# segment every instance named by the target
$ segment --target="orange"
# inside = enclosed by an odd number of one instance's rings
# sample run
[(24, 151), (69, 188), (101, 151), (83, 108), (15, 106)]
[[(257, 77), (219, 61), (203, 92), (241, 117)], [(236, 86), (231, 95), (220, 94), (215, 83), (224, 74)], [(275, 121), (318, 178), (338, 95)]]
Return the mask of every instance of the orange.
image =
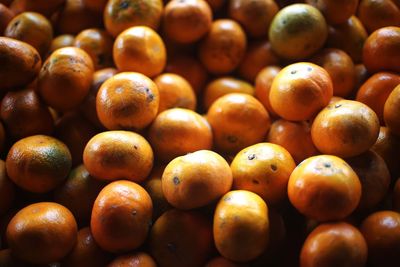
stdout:
[(347, 267), (361, 267), (365, 266), (367, 260), (368, 250), (366, 242), (363, 236), (359, 230), (350, 224), (343, 222), (338, 222), (334, 223), (328, 223), (317, 226), (307, 237), (303, 245), (300, 256), (300, 267), (315, 267), (319, 266), (330, 267), (338, 266)]
[(80, 165), (73, 169), (72, 169), (69, 175), (64, 184), (58, 187), (54, 192), (54, 200), (58, 203), (68, 208), (72, 213), (76, 219), (78, 223), (85, 225), (89, 221), (94, 201), (101, 190), (105, 186), (104, 182), (97, 180), (91, 176), (83, 165)]
[[(400, 108), (400, 85), (398, 85), (397, 85), (390, 94), (387, 99), (384, 106), (384, 120), (386, 125), (390, 131), (400, 137), (400, 116), (399, 112)], [(400, 84), (400, 80), (399, 83)]]
[(134, 72), (124, 72), (115, 75), (104, 82), (99, 89), (96, 98), (96, 105), (97, 115), (100, 121), (107, 129), (114, 130), (121, 129), (140, 130), (146, 127), (153, 121), (157, 114), (160, 101), (158, 87), (151, 79), (142, 74)]
[(10, 21), (13, 19), (14, 15), (13, 11), (10, 10), (9, 7), (1, 3), (0, 6), (0, 32), (3, 33)]
[(164, 162), (168, 162), (177, 157), (199, 150), (211, 150), (213, 142), (213, 138), (210, 125), (204, 117), (191, 110), (178, 108), (173, 108), (160, 113), (149, 128), (148, 139), (152, 147), (157, 158), (158, 159)]
[(94, 28), (90, 29), (86, 29), (82, 31), (75, 37), (74, 42), (74, 46), (83, 49), (91, 58), (93, 62), (94, 66), (96, 70), (112, 66), (113, 64), (112, 52), (113, 46), (113, 39), (106, 31), (99, 29)]
[(319, 66), (308, 62), (302, 62), (289, 65), (282, 69), (274, 79), (271, 86), (269, 94), (269, 99), (272, 109), (283, 119), (295, 121), (299, 121), (311, 119), (322, 109), (327, 106), (333, 94), (333, 84), (328, 72)]
[(160, 22), (163, 10), (163, 2), (160, 0), (109, 0), (104, 10), (104, 24), (106, 29), (112, 36), (117, 37), (120, 33), (129, 28), (135, 26), (146, 26), (151, 28), (156, 31)]
[(32, 11), (40, 13), (48, 17), (56, 11), (60, 9), (66, 1), (67, 0), (54, 0), (50, 2), (47, 0), (15, 0), (10, 3), (10, 7), (16, 15), (17, 14), (27, 11)]
[(394, 73), (386, 72), (378, 72), (366, 80), (361, 86), (357, 92), (356, 100), (365, 104), (369, 106), (377, 115), (382, 125), (384, 122), (384, 105), (390, 94), (399, 83), (400, 85), (400, 76)]
[(160, 98), (159, 104), (158, 113), (171, 108), (184, 108), (192, 110), (195, 110), (197, 102), (197, 99), (194, 91), (191, 85), (186, 79), (179, 75), (171, 73), (163, 73), (155, 78), (154, 81), (157, 86), (159, 90)]
[(297, 164), (309, 157), (317, 155), (319, 153), (312, 140), (311, 135), (311, 124), (305, 121), (295, 122), (288, 121), (283, 119), (280, 119), (273, 122), (271, 126), (270, 130), (266, 139), (267, 142), (270, 142), (281, 146), (287, 150), (293, 158)]
[(83, 0), (84, 5), (89, 9), (97, 12), (102, 14), (107, 4), (108, 0)]
[(201, 207), (211, 203), (219, 198), (231, 189), (232, 183), (232, 172), (226, 160), (216, 153), (208, 150), (200, 150), (198, 151), (177, 157), (168, 163), (162, 175), (162, 190), (167, 201), (174, 207), (187, 210)]
[(64, 258), (62, 262), (62, 266), (69, 267), (94, 267), (105, 266), (110, 260), (110, 256), (96, 244), (96, 243), (91, 232), (90, 227), (84, 227), (78, 231), (77, 238), (75, 245), (70, 253)]
[(296, 165), (292, 157), (287, 150), (280, 146), (270, 143), (261, 143), (245, 148), (236, 155), (231, 164), (233, 179), (233, 189), (240, 190), (247, 190), (258, 194), (269, 205), (276, 205), (281, 203), (286, 199), (287, 193), (287, 186), (290, 175), (296, 166)]
[(56, 203), (48, 202), (39, 202), (25, 207), (18, 212), (12, 219), (8, 225), (6, 234), (8, 244), (14, 256), (30, 263), (41, 264), (48, 264), (60, 260), (68, 254), (74, 246), (77, 238), (77, 225), (71, 212), (63, 206)]
[(244, 190), (233, 190), (224, 195), (218, 203), (214, 213), (213, 228), (215, 246), (221, 255), (230, 260), (240, 262), (246, 262), (254, 259), (260, 255), (266, 248), (269, 236), (269, 229), (268, 208), (265, 202), (257, 194)]
[(356, 11), (358, 6), (359, 0), (306, 0), (305, 2), (319, 9), (326, 19), (329, 24), (338, 24), (345, 23), (347, 19), (354, 15)]
[(135, 26), (137, 27), (132, 27), (122, 32), (115, 40), (113, 50), (113, 56), (114, 62), (119, 71), (128, 71), (139, 72), (150, 77), (154, 77), (162, 72), (166, 63), (166, 49), (163, 41), (157, 32), (146, 26)]
[(360, 229), (368, 245), (368, 260), (372, 266), (381, 266), (394, 267), (398, 265), (400, 252), (400, 213), (392, 211), (379, 211), (369, 215), (361, 224)]
[(266, 29), (268, 29), (273, 18), (279, 10), (277, 3), (273, 0), (256, 0), (252, 1), (240, 0), (233, 0), (229, 2), (228, 12), (230, 17), (240, 23), (243, 27), (247, 34), (251, 37), (262, 37), (267, 35)]
[(375, 152), (370, 150), (360, 155), (346, 160), (347, 162), (352, 168), (356, 173), (360, 180), (362, 187), (362, 192), (360, 201), (357, 210), (361, 212), (370, 211), (377, 207), (382, 201), (385, 197), (388, 191), (391, 180), (390, 173), (386, 164), (382, 157)]
[(146, 191), (139, 185), (133, 182), (121, 180), (113, 182), (104, 187), (97, 197), (93, 206), (90, 225), (93, 236), (97, 244), (103, 249), (110, 252), (117, 253), (129, 251), (138, 248), (146, 239), (150, 226), (152, 215), (152, 202), (150, 197)]
[(22, 138), (37, 134), (43, 134), (48, 135), (52, 134), (54, 127), (54, 121), (47, 106), (43, 102), (35, 91), (31, 89), (26, 89), (14, 92), (9, 92), (2, 98), (0, 109), (0, 115), (6, 129), (8, 136), (13, 139), (18, 140)]
[(0, 159), (0, 216), (3, 216), (12, 206), (13, 208), (15, 197), (15, 187), (14, 185), (8, 177), (6, 171), (6, 166), (4, 161)]
[(230, 154), (234, 154), (246, 147), (263, 141), (270, 127), (271, 121), (268, 113), (262, 104), (255, 97), (242, 93), (231, 93), (221, 97), (214, 102), (208, 110), (207, 117), (213, 131), (214, 142), (215, 148), (219, 151)]
[(119, 256), (114, 259), (108, 266), (109, 267), (157, 267), (157, 266), (154, 260), (151, 256), (146, 253), (142, 252), (134, 252), (136, 253), (132, 253)]
[(277, 66), (268, 66), (259, 71), (255, 79), (255, 95), (258, 100), (262, 103), (271, 116), (276, 116), (276, 114), (271, 107), (269, 95), (272, 83), (274, 79), (278, 74), (281, 70), (281, 68)]
[(140, 135), (136, 133), (127, 131), (107, 131), (98, 134), (91, 138), (84, 149), (83, 156), (83, 162), (90, 175), (98, 179), (111, 181), (118, 179), (127, 179), (136, 182), (142, 182), (147, 177), (151, 170), (153, 165), (153, 152), (149, 143)]
[(8, 37), (0, 37), (0, 53), (2, 56), (0, 60), (0, 64), (2, 66), (0, 73), (0, 77), (1, 81), (0, 90), (5, 91), (11, 89), (20, 89), (32, 82), (36, 77), (40, 70), (42, 63), (40, 55), (35, 48), (28, 44)]
[(49, 50), (53, 37), (53, 29), (51, 24), (49, 20), (41, 14), (33, 12), (23, 12), (12, 19), (9, 23), (7, 27), (4, 32), (4, 36), (16, 39), (32, 45), (39, 53), (43, 58)]
[(363, 49), (363, 62), (369, 73), (374, 73), (380, 71), (387, 71), (400, 72), (400, 66), (397, 64), (400, 59), (400, 27), (385, 27), (377, 30), (372, 33), (365, 42)]
[(333, 95), (342, 97), (346, 97), (350, 95), (354, 88), (356, 80), (355, 79), (356, 76), (354, 63), (349, 55), (345, 52), (339, 49), (330, 48), (322, 50), (313, 57), (311, 61), (325, 69), (331, 77), (333, 85)]
[(212, 11), (208, 3), (204, 0), (171, 0), (166, 5), (163, 14), (162, 20), (163, 24), (163, 28), (166, 38), (179, 43), (193, 43), (201, 39), (210, 30), (213, 16)]
[(221, 77), (213, 80), (208, 83), (203, 93), (203, 105), (204, 109), (208, 110), (211, 105), (220, 97), (229, 93), (242, 93), (250, 95), (254, 95), (254, 87), (249, 83), (245, 81), (238, 79), (234, 77), (227, 76), (225, 77)]
[(356, 101), (348, 100), (341, 100), (334, 103), (330, 104), (320, 112), (312, 123), (311, 134), (313, 142), (319, 151), (323, 153), (346, 158), (358, 155), (368, 150), (377, 140), (379, 133), (379, 120), (375, 112), (365, 104)]
[(345, 218), (355, 210), (359, 203), (361, 196), (361, 184), (357, 175), (354, 171), (345, 161), (338, 157), (330, 155), (320, 155), (311, 157), (305, 160), (297, 166), (290, 176), (288, 186), (288, 193), (289, 199), (292, 204), (297, 210), (308, 218), (323, 222), (323, 221), (340, 220)]
[(340, 49), (346, 52), (352, 59), (356, 63), (360, 63), (362, 59), (363, 46), (368, 36), (367, 32), (362, 24), (356, 16), (352, 16), (345, 22), (337, 25), (331, 26), (329, 28), (327, 43), (327, 47), (332, 47)]
[(394, 186), (393, 190), (392, 201), (392, 206), (394, 211), (399, 212), (400, 212), (400, 179), (397, 179)]
[(257, 76), (264, 67), (279, 64), (279, 59), (272, 50), (269, 41), (254, 41), (250, 42), (245, 54), (240, 64), (239, 65), (237, 70), (240, 77), (250, 82), (254, 83)]
[(66, 179), (71, 167), (71, 155), (66, 145), (60, 141), (52, 137), (43, 135), (34, 135), (29, 137), (24, 138), (13, 144), (8, 153), (6, 161), (6, 166), (7, 174), (14, 183), (26, 191), (37, 193), (44, 193), (52, 190)]
[(91, 86), (89, 92), (81, 104), (79, 108), (82, 113), (82, 115), (94, 125), (98, 128), (102, 128), (104, 127), (101, 123), (97, 115), (96, 106), (96, 99), (98, 91), (101, 85), (108, 79), (115, 75), (118, 71), (114, 68), (105, 68), (94, 72)]
[(37, 90), (40, 96), (43, 98), (44, 102), (54, 109), (62, 111), (69, 110), (77, 107), (83, 100), (89, 91), (94, 69), (93, 63), (90, 57), (86, 52), (79, 48), (71, 47), (65, 47), (57, 50), (49, 56), (43, 65), (38, 77), (38, 86)]
[(230, 73), (238, 67), (245, 53), (247, 44), (246, 36), (241, 26), (233, 20), (229, 19), (218, 19), (212, 22), (211, 28), (207, 35), (202, 40), (200, 43), (198, 52), (200, 60), (209, 73), (218, 75)]
[(149, 239), (150, 253), (160, 267), (167, 267), (171, 266), (178, 267), (203, 267), (209, 256), (212, 250), (212, 244), (213, 240), (212, 233), (212, 225), (202, 214), (195, 211), (182, 211), (174, 209), (166, 212), (157, 219), (151, 230)]
[(378, 29), (382, 28), (386, 26), (400, 26), (400, 8), (391, 0), (382, 0), (378, 1), (370, 0), (360, 0), (360, 5), (359, 3), (357, 15), (363, 24), (370, 33)]
[(324, 44), (327, 38), (328, 32), (328, 28), (325, 20), (320, 11), (311, 5), (301, 4), (292, 4), (280, 10), (273, 19), (269, 28), (269, 38), (273, 51), (277, 53), (280, 57), (291, 60), (298, 60), (309, 57), (321, 48)]
[(73, 46), (75, 38), (75, 36), (70, 34), (61, 34), (63, 35), (59, 35), (52, 40), (51, 43), (49, 50), (49, 54), (53, 53), (56, 50), (60, 48), (71, 46)]
[(352, 95), (356, 94), (357, 90), (358, 91), (362, 84), (366, 83), (365, 82), (369, 77), (368, 71), (367, 71), (366, 67), (362, 64), (356, 64), (355, 67), (355, 86), (353, 89)]

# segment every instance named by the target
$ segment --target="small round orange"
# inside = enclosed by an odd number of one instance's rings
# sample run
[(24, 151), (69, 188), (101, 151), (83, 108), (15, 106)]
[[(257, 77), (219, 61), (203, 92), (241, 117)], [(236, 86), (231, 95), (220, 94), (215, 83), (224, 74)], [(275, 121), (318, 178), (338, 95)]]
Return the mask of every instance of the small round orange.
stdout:
[(384, 160), (393, 178), (400, 177), (400, 166), (397, 159), (398, 151), (400, 151), (400, 137), (394, 134), (386, 127), (380, 127), (379, 135), (375, 143), (371, 149), (380, 155)]
[(269, 94), (269, 99), (272, 109), (283, 119), (294, 121), (302, 121), (311, 119), (322, 109), (327, 106), (333, 94), (333, 85), (332, 80), (328, 72), (320, 66), (307, 62), (300, 62), (289, 65), (282, 69), (274, 79), (271, 86)]
[(292, 157), (286, 149), (278, 145), (270, 143), (260, 143), (246, 148), (241, 151), (236, 155), (231, 164), (231, 168), (233, 177), (233, 189), (238, 190), (247, 190), (258, 194), (269, 205), (276, 205), (281, 203), (286, 199), (287, 193), (287, 186), (290, 175), (296, 166), (296, 165)]
[(317, 155), (309, 158), (300, 163), (294, 170), (289, 178), (288, 189), (289, 200), (298, 211), (307, 217), (321, 222), (344, 219), (354, 211), (358, 205), (361, 197), (361, 184), (357, 175), (354, 171), (345, 161), (338, 157), (330, 155)]
[(358, 17), (369, 32), (372, 32), (378, 29), (388, 26), (400, 26), (400, 8), (391, 0), (381, 0), (377, 1), (371, 0), (360, 0), (357, 15)]
[(400, 137), (400, 116), (399, 112), (400, 108), (400, 83), (399, 81), (399, 85), (396, 86), (390, 94), (387, 99), (384, 106), (384, 110), (383, 114), (385, 123), (389, 130), (394, 134), (395, 134)]
[(53, 53), (56, 50), (60, 48), (71, 46), (73, 46), (75, 40), (75, 36), (70, 34), (61, 34), (63, 35), (59, 35), (52, 40), (51, 43), (49, 50), (48, 49), (49, 54)]
[(118, 179), (127, 179), (136, 182), (140, 182), (144, 181), (152, 169), (153, 163), (153, 152), (151, 147), (144, 137), (136, 133), (128, 131), (106, 131), (96, 135), (90, 139), (85, 148), (83, 154), (83, 161), (86, 168), (90, 175), (98, 179), (111, 181)]
[(97, 197), (93, 206), (90, 225), (93, 236), (97, 244), (104, 250), (114, 253), (118, 253), (130, 251), (135, 249), (142, 245), (146, 239), (151, 226), (152, 212), (153, 207), (151, 199), (147, 192), (140, 185), (130, 181), (121, 180), (112, 182), (103, 188)]
[(270, 101), (269, 95), (271, 87), (272, 84), (274, 79), (282, 69), (278, 66), (271, 65), (273, 66), (268, 66), (260, 70), (257, 75), (255, 79), (255, 95), (258, 100), (262, 103), (267, 110), (271, 116), (275, 117), (276, 115), (271, 106)]
[(113, 56), (114, 62), (120, 72), (126, 71), (139, 72), (149, 77), (154, 77), (162, 72), (166, 63), (166, 49), (163, 41), (156, 31), (146, 26), (136, 26), (127, 29), (120, 34), (118, 36), (115, 40), (113, 48)]
[(3, 3), (0, 3), (0, 32), (3, 33), (4, 33), (4, 31), (7, 27), (9, 23), (13, 18), (15, 15), (11, 9)]
[(136, 253), (124, 254), (126, 255), (117, 256), (113, 261), (109, 263), (108, 267), (157, 267), (156, 263), (152, 257), (146, 253), (142, 252), (134, 252)]
[(151, 79), (144, 75), (136, 72), (123, 72), (115, 75), (104, 82), (99, 89), (96, 98), (96, 108), (98, 117), (100, 121), (107, 129), (112, 130), (124, 129), (129, 130), (141, 130), (148, 126), (155, 118), (158, 112), (160, 98), (158, 88), (156, 84)]
[(73, 215), (68, 209), (61, 205), (51, 202), (39, 202), (25, 207), (22, 209), (13, 217), (8, 225), (6, 235), (8, 244), (15, 256), (27, 262), (37, 264), (49, 264), (61, 260), (71, 251), (75, 244), (77, 237), (77, 225)]
[(350, 17), (356, 13), (359, 2), (359, 0), (306, 0), (305, 2), (317, 8), (324, 16), (329, 24), (334, 24), (332, 25), (338, 24), (345, 23)]

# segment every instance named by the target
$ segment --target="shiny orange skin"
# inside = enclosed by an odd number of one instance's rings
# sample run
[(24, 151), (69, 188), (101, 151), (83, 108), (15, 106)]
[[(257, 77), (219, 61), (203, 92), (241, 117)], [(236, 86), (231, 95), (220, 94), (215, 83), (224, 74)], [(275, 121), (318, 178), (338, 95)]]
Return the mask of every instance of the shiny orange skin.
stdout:
[(211, 28), (207, 35), (201, 40), (198, 52), (199, 58), (202, 63), (209, 73), (220, 75), (218, 74), (226, 74), (236, 69), (239, 65), (245, 53), (247, 44), (246, 36), (241, 26), (233, 20), (229, 19), (218, 19), (213, 22)]
[(107, 131), (98, 134), (89, 140), (83, 152), (83, 161), (86, 168), (91, 175), (98, 179), (110, 181), (118, 179), (127, 179), (136, 182), (143, 182), (152, 169), (153, 163), (153, 152), (149, 143), (140, 135), (136, 133), (127, 131)]
[(267, 35), (267, 31), (273, 18), (279, 10), (277, 3), (273, 0), (258, 0), (254, 1), (240, 0), (234, 0), (229, 2), (228, 12), (230, 17), (241, 24), (246, 32), (250, 37), (262, 37)]
[(154, 81), (159, 91), (160, 97), (158, 113), (171, 108), (184, 108), (192, 110), (195, 110), (197, 102), (197, 99), (194, 91), (191, 85), (186, 79), (179, 75), (171, 73), (163, 73), (155, 78)]
[(62, 111), (70, 110), (78, 106), (88, 94), (93, 77), (94, 69), (93, 63), (89, 55), (82, 49), (74, 47), (65, 47), (57, 50), (50, 55), (43, 65), (38, 77), (37, 91), (44, 101), (47, 104), (54, 109)]
[(205, 267), (241, 267), (246, 266), (241, 264), (233, 262), (221, 256), (217, 256), (210, 260), (206, 263)]
[(400, 116), (399, 112), (400, 108), (400, 86), (398, 85), (397, 85), (390, 94), (387, 99), (384, 106), (384, 120), (386, 125), (390, 131), (400, 137)]
[(173, 109), (169, 109), (159, 114), (150, 126), (148, 134), (148, 139), (152, 147), (157, 158), (158, 159), (164, 162), (168, 162), (177, 157), (199, 150), (212, 150), (213, 137), (210, 125), (204, 117), (197, 113), (188, 109), (174, 108)]
[(328, 104), (333, 94), (333, 84), (328, 72), (319, 66), (308, 62), (302, 62), (289, 65), (282, 69), (274, 79), (271, 86), (269, 94), (269, 99), (272, 109), (283, 119), (295, 121), (301, 121), (311, 119), (322, 109)]
[(9, 23), (7, 27), (4, 32), (4, 36), (22, 41), (31, 45), (37, 50), (42, 57), (44, 57), (48, 51), (50, 47), (53, 36), (53, 30), (52, 26), (50, 22), (47, 18), (40, 14), (35, 12), (23, 12), (12, 19)]
[(213, 80), (208, 83), (203, 93), (203, 106), (207, 111), (211, 105), (220, 97), (227, 94), (232, 93), (242, 93), (250, 95), (254, 95), (254, 87), (249, 83), (243, 80), (241, 80), (231, 76), (227, 76), (225, 77), (221, 77)]
[(49, 54), (53, 53), (56, 50), (60, 48), (71, 46), (73, 46), (75, 40), (75, 36), (70, 34), (61, 34), (63, 35), (59, 35), (52, 40), (49, 50)]
[(170, 161), (164, 170), (162, 177), (162, 187), (165, 198), (171, 205), (177, 208), (187, 210), (202, 207), (213, 202), (231, 189), (232, 183), (232, 172), (226, 160), (216, 153), (209, 150), (201, 150), (181, 156)]
[(30, 11), (37, 12), (44, 15), (48, 17), (63, 6), (66, 1), (67, 0), (54, 0), (50, 1), (46, 0), (15, 0), (11, 3), (10, 7), (13, 11), (15, 14), (19, 14), (23, 12)]
[(332, 47), (340, 49), (346, 52), (352, 59), (356, 63), (360, 63), (362, 60), (363, 46), (368, 36), (367, 32), (360, 20), (355, 16), (351, 16), (347, 21), (341, 24), (332, 26), (329, 27), (327, 43), (327, 47)]
[(258, 194), (269, 205), (276, 205), (281, 203), (287, 198), (287, 186), (290, 175), (296, 166), (296, 165), (292, 157), (286, 149), (278, 145), (270, 143), (261, 143), (245, 148), (236, 155), (231, 164), (231, 168), (233, 177), (233, 189), (238, 190), (247, 190)]
[(94, 72), (92, 83), (89, 92), (81, 104), (79, 108), (85, 118), (98, 128), (102, 128), (104, 127), (101, 123), (97, 115), (96, 106), (96, 99), (98, 91), (101, 85), (108, 79), (117, 74), (117, 70), (114, 68), (105, 68)]
[(70, 253), (64, 258), (62, 262), (62, 266), (69, 267), (94, 267), (105, 266), (110, 260), (110, 255), (99, 247), (96, 243), (91, 232), (90, 227), (84, 227), (78, 231), (77, 238), (75, 245)]
[(73, 169), (72, 169), (69, 175), (64, 184), (58, 187), (54, 192), (54, 200), (58, 203), (68, 208), (72, 212), (78, 223), (87, 225), (85, 224), (89, 222), (94, 201), (99, 193), (106, 184), (103, 182), (98, 180), (91, 176), (83, 165), (80, 165)]
[(377, 207), (382, 201), (385, 197), (388, 192), (391, 181), (390, 173), (386, 164), (382, 157), (375, 152), (370, 150), (360, 155), (346, 160), (346, 161), (352, 168), (356, 173), (360, 180), (362, 187), (362, 192), (360, 201), (357, 210), (361, 212), (370, 211)]
[(15, 187), (14, 185), (8, 177), (6, 171), (6, 166), (4, 161), (0, 159), (0, 216), (2, 216), (13, 206), (15, 198)]
[(142, 74), (135, 72), (122, 72), (111, 77), (102, 84), (98, 91), (96, 99), (96, 108), (98, 117), (100, 121), (107, 129), (112, 130), (124, 129), (135, 130), (140, 130), (148, 126), (155, 118), (157, 114), (160, 100), (159, 93), (157, 86), (151, 79)]
[(204, 0), (171, 0), (166, 5), (163, 14), (162, 20), (163, 24), (163, 28), (166, 38), (179, 43), (193, 43), (199, 40), (206, 35), (209, 30), (210, 30), (213, 17), (212, 11), (208, 3)]
[(24, 207), (13, 217), (8, 225), (6, 234), (8, 244), (15, 256), (30, 263), (41, 264), (48, 264), (60, 260), (68, 254), (75, 244), (77, 237), (77, 224), (71, 212), (63, 206), (52, 202), (40, 202)]
[(7, 6), (2, 3), (0, 5), (0, 32), (3, 33), (7, 26), (14, 16), (14, 14)]
[(370, 33), (378, 29), (388, 26), (400, 26), (400, 8), (391, 0), (383, 0), (379, 1), (367, 0), (360, 0), (357, 15), (363, 24)]
[(146, 240), (150, 226), (153, 208), (151, 199), (147, 192), (139, 185), (130, 181), (119, 180), (111, 183), (104, 187), (97, 197), (93, 207), (90, 225), (93, 236), (97, 244), (103, 249), (110, 252), (117, 253), (126, 252), (138, 248)]
[(246, 147), (257, 143), (263, 140), (270, 127), (271, 121), (268, 113), (262, 104), (254, 97), (246, 94), (238, 93), (231, 93), (217, 99), (208, 110), (207, 117), (213, 131), (214, 143), (216, 150), (227, 153), (234, 154)]
[(116, 257), (108, 266), (109, 267), (157, 267), (156, 263), (152, 257), (146, 253), (142, 252), (137, 252), (135, 253), (127, 254)]
[(381, 124), (384, 124), (384, 105), (390, 94), (399, 83), (400, 85), (400, 76), (394, 73), (386, 72), (378, 72), (366, 80), (361, 86), (357, 92), (356, 100), (365, 104), (369, 106), (377, 115), (379, 119)]
[(300, 267), (318, 267), (322, 266), (327, 267), (341, 266), (344, 267), (361, 267), (365, 266), (367, 260), (368, 250), (366, 242), (363, 236), (359, 230), (350, 224), (343, 222), (337, 222), (335, 223), (326, 223), (318, 226), (309, 234), (304, 243), (300, 255)]
[(71, 112), (64, 115), (56, 122), (54, 136), (66, 144), (68, 148), (71, 153), (72, 159), (72, 165), (75, 166), (82, 163), (84, 149), (87, 143), (98, 131), (94, 126), (78, 113)]
[(326, 19), (329, 24), (340, 24), (346, 22), (346, 20), (356, 13), (359, 1), (360, 0), (324, 0), (320, 1), (316, 0), (306, 0), (305, 2), (319, 9)]
[(112, 67), (113, 63), (112, 53), (113, 47), (113, 39), (106, 31), (99, 29), (93, 28), (84, 30), (75, 36), (74, 42), (73, 46), (83, 49), (91, 58), (93, 62), (94, 66), (96, 70), (102, 69), (108, 67)]
[(312, 140), (319, 151), (325, 154), (335, 155), (344, 158), (358, 155), (368, 150), (377, 140), (379, 133), (379, 121), (378, 117), (374, 111), (366, 105), (357, 101), (347, 100), (341, 100), (334, 103), (330, 104), (318, 114), (312, 124), (311, 131)]
[(360, 229), (368, 245), (368, 260), (372, 266), (382, 266), (393, 267), (398, 266), (400, 251), (400, 213), (392, 211), (379, 211), (369, 215), (361, 224)]
[(330, 48), (328, 49), (323, 49), (312, 58), (311, 61), (325, 69), (331, 77), (333, 85), (333, 95), (342, 97), (346, 97), (350, 95), (353, 90), (355, 86), (355, 67), (353, 62), (350, 56), (344, 51), (339, 49)]
[(197, 95), (199, 95), (203, 89), (206, 83), (208, 78), (208, 74), (206, 70), (202, 64), (197, 59), (190, 55), (181, 54), (176, 56), (168, 57), (168, 61), (165, 68), (165, 72), (170, 73), (174, 73), (179, 75), (186, 79), (191, 85)]
[(400, 72), (400, 67), (398, 63), (400, 59), (400, 27), (394, 27), (390, 26), (388, 27), (381, 28), (375, 31), (369, 36), (365, 42), (363, 49), (363, 62), (369, 73), (375, 73), (379, 71), (387, 71)]
[(182, 211), (174, 209), (166, 212), (155, 221), (151, 230), (149, 239), (150, 253), (160, 267), (167, 267), (171, 266), (178, 267), (203, 267), (212, 250), (212, 226), (209, 220), (200, 213), (193, 211)]
[(249, 43), (248, 47), (244, 56), (240, 64), (239, 65), (237, 70), (240, 77), (250, 82), (255, 82), (257, 76), (263, 68), (267, 66), (279, 64), (279, 59), (272, 50), (269, 41), (254, 41)]
[(268, 216), (268, 208), (266, 203), (257, 194), (244, 190), (235, 190), (227, 193), (219, 201), (215, 210), (213, 224), (213, 230), (215, 246), (221, 255), (230, 260), (238, 262), (246, 262), (256, 258), (264, 251), (268, 243), (269, 233), (270, 228)]
[(4, 91), (15, 88), (15, 89), (19, 89), (31, 83), (36, 77), (40, 70), (42, 63), (40, 55), (35, 48), (28, 44), (11, 38), (4, 37), (0, 37), (0, 53), (2, 56), (0, 60), (0, 81), (1, 79), (0, 90)]
[(52, 137), (43, 135), (34, 135), (21, 139), (12, 145), (8, 153), (6, 161), (6, 166), (7, 174), (12, 181), (20, 187), (27, 191), (37, 193), (43, 193), (51, 191), (65, 180), (71, 168), (71, 155), (65, 144), (58, 140)]
[(400, 176), (400, 166), (397, 159), (398, 152), (400, 149), (400, 137), (394, 134), (386, 127), (380, 127), (379, 136), (375, 143), (371, 149), (380, 155), (384, 159), (393, 179)]
[(286, 149), (290, 154), (293, 158), (297, 164), (309, 157), (317, 155), (319, 153), (312, 140), (311, 135), (311, 124), (305, 121), (295, 122), (288, 121), (283, 119), (280, 119), (273, 122), (271, 126), (270, 130), (267, 136), (266, 141), (279, 145)]
[(139, 72), (149, 77), (154, 77), (162, 72), (166, 63), (166, 49), (163, 41), (157, 32), (146, 26), (135, 26), (123, 31), (115, 40), (113, 50), (113, 54), (114, 62), (119, 71), (128, 71)]
[(104, 23), (107, 30), (112, 36), (116, 37), (122, 32), (127, 29), (131, 27), (138, 26), (146, 26), (151, 28), (156, 31), (159, 26), (163, 10), (163, 4), (161, 0), (141, 0), (137, 1), (131, 0), (109, 0), (104, 10)]
[(297, 210), (308, 218), (314, 219), (321, 222), (327, 221), (344, 219), (354, 211), (359, 203), (361, 196), (361, 184), (357, 175), (345, 161), (338, 157), (330, 155), (318, 155), (307, 159), (297, 166), (290, 176), (288, 186), (288, 193), (289, 199), (292, 204)]
[(278, 74), (281, 70), (281, 68), (277, 66), (268, 66), (260, 70), (255, 79), (255, 95), (258, 100), (262, 103), (271, 116), (275, 117), (276, 115), (271, 106), (269, 96), (270, 91), (273, 80)]
[(394, 185), (392, 199), (392, 206), (394, 211), (399, 212), (400, 212), (400, 179), (397, 179)]
[(9, 92), (2, 98), (0, 109), (0, 116), (7, 132), (7, 135), (13, 139), (18, 140), (22, 138), (37, 134), (43, 134), (48, 135), (52, 134), (54, 127), (54, 122), (52, 117), (48, 108), (33, 89), (25, 89), (19, 91)]

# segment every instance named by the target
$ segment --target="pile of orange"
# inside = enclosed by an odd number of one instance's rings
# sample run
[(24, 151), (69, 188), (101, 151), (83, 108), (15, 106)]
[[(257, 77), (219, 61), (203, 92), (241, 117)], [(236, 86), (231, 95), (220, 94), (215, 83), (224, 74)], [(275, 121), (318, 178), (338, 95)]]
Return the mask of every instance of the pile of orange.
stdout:
[(400, 1), (394, 0), (97, 0), (0, 0), (0, 267), (107, 267), (266, 267), (400, 267)]

